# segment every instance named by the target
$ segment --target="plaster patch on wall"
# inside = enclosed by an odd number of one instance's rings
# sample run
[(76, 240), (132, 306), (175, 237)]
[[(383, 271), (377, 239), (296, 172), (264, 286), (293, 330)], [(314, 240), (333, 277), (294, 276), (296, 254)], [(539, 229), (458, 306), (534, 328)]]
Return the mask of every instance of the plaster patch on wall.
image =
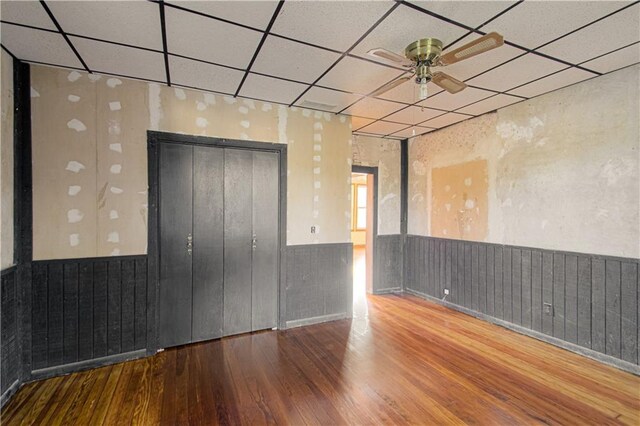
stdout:
[(75, 233), (69, 235), (69, 243), (71, 247), (75, 247), (79, 245), (80, 243), (80, 238), (79, 234)]
[(413, 169), (415, 174), (420, 175), (420, 176), (425, 175), (427, 170), (423, 162), (416, 160), (412, 163)]
[(314, 202), (318, 203), (320, 198), (319, 195), (314, 195), (314, 199), (313, 197)]
[(322, 135), (319, 133), (314, 133), (313, 138), (314, 142), (321, 142), (322, 140)]
[(85, 131), (87, 129), (85, 125), (79, 120), (75, 118), (67, 122), (67, 127), (76, 131), (79, 132)]
[(31, 87), (30, 90), (30, 97), (32, 98), (36, 98), (40, 97), (40, 95), (38, 91), (35, 88)]
[(110, 166), (110, 173), (115, 174), (120, 174), (122, 169), (122, 166), (119, 164), (114, 164)]
[(310, 117), (311, 115), (311, 111), (307, 109), (302, 109), (302, 115), (305, 117)]
[(234, 97), (230, 96), (224, 96), (223, 99), (226, 104), (235, 104), (237, 101)]
[(113, 135), (114, 136), (120, 135), (121, 131), (120, 123), (116, 120), (108, 120), (108, 131), (109, 135)]
[(392, 199), (396, 197), (396, 194), (390, 193), (386, 195), (381, 199), (379, 204), (383, 204)]
[(197, 117), (196, 122), (196, 126), (200, 128), (206, 128), (209, 123), (207, 119), (203, 117)]
[(119, 218), (119, 216), (118, 211), (112, 209), (109, 213), (109, 217), (111, 220), (115, 220)]
[(80, 97), (76, 95), (71, 94), (67, 96), (68, 101), (69, 101), (74, 103), (79, 101), (81, 99)]
[(65, 169), (74, 173), (78, 173), (86, 167), (81, 163), (77, 161), (69, 161)]
[(84, 214), (78, 209), (71, 209), (67, 211), (67, 219), (68, 223), (77, 223), (83, 220)]
[(255, 101), (251, 99), (243, 99), (243, 103), (249, 107), (249, 108), (253, 110), (256, 109), (255, 105)]
[(634, 171), (634, 162), (628, 158), (614, 158), (608, 160), (602, 167), (599, 176), (606, 180), (608, 186), (614, 186), (621, 178), (631, 176)]
[(346, 116), (342, 115), (340, 115), (339, 118), (340, 123), (345, 123), (346, 121)]
[(316, 167), (313, 169), (313, 173), (317, 175), (319, 175), (321, 170), (320, 167)]
[(278, 108), (278, 139), (279, 143), (287, 144), (287, 128), (288, 112), (286, 107), (281, 104)]
[(319, 181), (314, 181), (314, 188), (316, 189), (320, 189), (321, 187), (321, 182)]
[(109, 78), (106, 83), (108, 87), (112, 88), (116, 88), (117, 86), (122, 84), (122, 82), (120, 79), (116, 78)]
[(262, 106), (261, 110), (264, 112), (268, 112), (268, 111), (272, 110), (272, 105), (269, 103), (263, 103)]
[(319, 162), (321, 161), (321, 157), (320, 155), (317, 155), (313, 156), (313, 161), (315, 162)]
[(113, 256), (119, 256), (120, 254), (120, 249), (116, 248), (115, 248), (111, 251), (110, 255)]
[(88, 74), (88, 77), (90, 81), (95, 82), (101, 79), (102, 77), (101, 75), (93, 74)]
[(70, 196), (74, 196), (78, 194), (81, 190), (81, 186), (77, 185), (72, 185), (68, 187), (68, 195)]
[(240, 122), (240, 125), (244, 128), (248, 129), (250, 126), (250, 122), (245, 120), (244, 120)]
[(81, 78), (82, 74), (81, 74), (77, 71), (73, 71), (69, 73), (67, 77), (68, 81), (73, 82), (74, 82)]
[(207, 105), (216, 105), (216, 98), (214, 94), (210, 93), (205, 93), (204, 96), (204, 100)]
[(108, 235), (107, 241), (110, 243), (120, 243), (119, 234), (117, 231), (112, 231), (114, 232), (110, 232)]
[(315, 122), (314, 125), (314, 129), (315, 131), (319, 131), (323, 130), (323, 126), (322, 122)]
[(174, 88), (174, 93), (176, 98), (180, 100), (186, 100), (186, 94), (184, 90), (179, 88)]
[(243, 140), (250, 140), (250, 139), (249, 135), (245, 133), (241, 133), (240, 135), (240, 139)]
[(249, 109), (245, 106), (240, 106), (238, 109), (238, 110), (241, 114), (245, 114), (245, 115), (249, 113)]
[(116, 111), (121, 110), (121, 103), (118, 101), (112, 101), (114, 102), (109, 102), (109, 107), (111, 111)]
[(122, 188), (112, 186), (110, 189), (111, 193), (116, 194), (122, 194), (124, 192)]
[(199, 111), (203, 111), (206, 110), (207, 106), (204, 102), (199, 101), (195, 101), (196, 105), (196, 109)]
[(112, 143), (108, 145), (110, 150), (115, 152), (122, 153), (122, 145), (119, 143)]
[(318, 152), (322, 151), (322, 146), (318, 144), (314, 144), (313, 148), (314, 150), (314, 151)]
[(149, 113), (149, 129), (155, 131), (159, 130), (159, 123), (163, 116), (162, 112), (161, 101), (161, 88), (159, 84), (153, 83), (148, 83)]

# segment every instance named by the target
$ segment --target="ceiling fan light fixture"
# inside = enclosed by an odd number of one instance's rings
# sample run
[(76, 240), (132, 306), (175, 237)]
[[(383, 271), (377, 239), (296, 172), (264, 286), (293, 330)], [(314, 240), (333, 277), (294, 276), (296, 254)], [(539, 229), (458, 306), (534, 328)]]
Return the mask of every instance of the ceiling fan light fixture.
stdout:
[(419, 98), (420, 100), (424, 100), (427, 99), (428, 95), (428, 87), (426, 82), (422, 83), (420, 83), (419, 88)]

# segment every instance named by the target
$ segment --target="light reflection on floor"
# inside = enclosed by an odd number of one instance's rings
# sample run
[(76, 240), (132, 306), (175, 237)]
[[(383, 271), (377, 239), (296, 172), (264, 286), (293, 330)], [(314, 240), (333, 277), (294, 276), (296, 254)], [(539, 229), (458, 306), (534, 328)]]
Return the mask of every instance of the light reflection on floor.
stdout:
[(366, 262), (365, 249), (362, 247), (354, 247), (353, 278), (353, 318), (352, 329), (360, 333), (366, 333), (368, 329), (368, 312), (366, 286)]

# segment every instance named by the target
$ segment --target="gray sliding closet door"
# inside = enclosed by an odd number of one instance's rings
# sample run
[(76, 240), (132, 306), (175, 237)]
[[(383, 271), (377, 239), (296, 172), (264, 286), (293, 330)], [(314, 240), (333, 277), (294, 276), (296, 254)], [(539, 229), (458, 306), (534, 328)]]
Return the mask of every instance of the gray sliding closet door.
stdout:
[(192, 175), (192, 146), (161, 144), (160, 149), (159, 185), (160, 189), (159, 205), (160, 267), (159, 343), (162, 348), (191, 342), (192, 308), (192, 258), (187, 249), (187, 238), (192, 232), (192, 190), (193, 184)]
[(224, 208), (224, 221), (225, 225), (224, 240), (224, 335), (232, 335), (252, 331), (252, 210), (252, 194), (253, 152), (247, 150), (225, 149), (224, 186), (225, 203)]
[(223, 336), (224, 260), (223, 244), (224, 234), (224, 149), (195, 146), (194, 150), (193, 165), (193, 305), (192, 340), (196, 341), (217, 338)]
[(279, 205), (278, 201), (279, 185), (279, 159), (277, 153), (263, 152), (253, 152), (253, 228), (255, 239), (252, 262), (252, 330), (258, 330), (277, 327), (278, 274), (279, 253), (278, 246), (278, 221)]

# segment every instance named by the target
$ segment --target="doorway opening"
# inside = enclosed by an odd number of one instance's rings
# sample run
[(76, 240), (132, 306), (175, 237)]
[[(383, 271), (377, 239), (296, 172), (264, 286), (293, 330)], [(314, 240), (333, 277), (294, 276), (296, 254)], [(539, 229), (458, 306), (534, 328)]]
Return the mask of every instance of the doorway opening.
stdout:
[(373, 293), (374, 245), (377, 218), (376, 217), (376, 172), (375, 168), (363, 167), (353, 167), (351, 181), (351, 189), (352, 193), (351, 200), (351, 239), (353, 246), (353, 312), (354, 318), (367, 317), (367, 294)]

